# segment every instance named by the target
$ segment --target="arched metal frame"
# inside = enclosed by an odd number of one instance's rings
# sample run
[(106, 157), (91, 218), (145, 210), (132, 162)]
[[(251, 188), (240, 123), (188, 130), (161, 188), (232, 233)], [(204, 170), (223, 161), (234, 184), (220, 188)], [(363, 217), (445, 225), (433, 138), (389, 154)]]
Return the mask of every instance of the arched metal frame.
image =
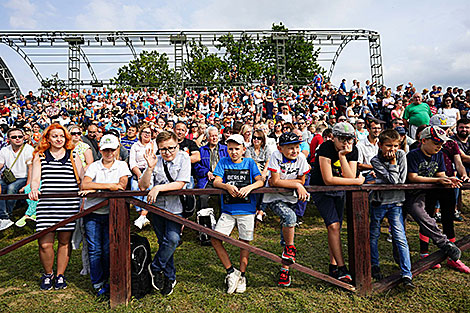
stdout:
[[(330, 62), (327, 78), (331, 78), (338, 59), (345, 46), (352, 41), (368, 40), (369, 44), (369, 49), (371, 77), (379, 86), (383, 85), (383, 72), (381, 51), (380, 36), (376, 31), (358, 29), (356, 30), (290, 30), (286, 32), (274, 32), (270, 30), (235, 30), (213, 31), (192, 30), (184, 31), (51, 31), (37, 32), (33, 31), (19, 32), (0, 32), (0, 42), (6, 44), (19, 54), (31, 69), (33, 73), (42, 85), (43, 77), (34, 62), (25, 50), (32, 49), (42, 51), (46, 48), (68, 49), (68, 62), (58, 61), (42, 62), (38, 61), (37, 64), (68, 64), (68, 80), (66, 84), (73, 89), (89, 85), (111, 85), (110, 78), (97, 77), (93, 67), (94, 64), (125, 64), (114, 59), (113, 55), (126, 55), (122, 53), (115, 53), (108, 49), (121, 48), (128, 48), (132, 55), (135, 59), (141, 51), (148, 49), (162, 49), (170, 58), (177, 73), (182, 77), (185, 53), (187, 58), (188, 49), (183, 49), (190, 40), (196, 40), (210, 48), (215, 48), (217, 38), (224, 35), (231, 34), (235, 40), (242, 40), (247, 35), (259, 41), (271, 36), (276, 47), (277, 64), (277, 73), (280, 78), (285, 77), (285, 39), (290, 36), (302, 36), (305, 40), (314, 44), (315, 48), (321, 48), (320, 55), (335, 54), (332, 58), (319, 58), (318, 62)], [(107, 49), (103, 55), (111, 61), (96, 61), (89, 57), (98, 54), (87, 53), (88, 48), (96, 48)], [(90, 72), (91, 80), (80, 79), (80, 63), (82, 59)], [(51, 56), (49, 51), (45, 53), (29, 53), (33, 56)], [(336, 51), (327, 51), (328, 48), (336, 48)], [(183, 80), (178, 86), (184, 86)], [(69, 43), (72, 38), (73, 44)]]

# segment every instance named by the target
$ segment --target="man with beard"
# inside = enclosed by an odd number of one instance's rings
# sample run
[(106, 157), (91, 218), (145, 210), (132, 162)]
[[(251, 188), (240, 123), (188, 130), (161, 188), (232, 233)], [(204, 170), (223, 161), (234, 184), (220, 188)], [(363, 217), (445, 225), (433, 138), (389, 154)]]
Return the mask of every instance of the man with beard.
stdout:
[(373, 171), (373, 167), (371, 164), (371, 159), (377, 155), (379, 149), (378, 144), (378, 138), (382, 130), (382, 125), (380, 120), (374, 119), (368, 119), (367, 128), (368, 132), (368, 136), (364, 139), (358, 142), (356, 146), (358, 150), (358, 168), (366, 179), (365, 178), (365, 183), (371, 182), (375, 180), (375, 175)]
[(463, 164), (465, 167), (468, 174), (470, 171), (470, 142), (468, 139), (470, 132), (470, 119), (464, 118), (458, 120), (456, 124), (456, 129), (457, 131), (455, 135), (450, 138), (456, 141), (460, 149), (460, 153)]

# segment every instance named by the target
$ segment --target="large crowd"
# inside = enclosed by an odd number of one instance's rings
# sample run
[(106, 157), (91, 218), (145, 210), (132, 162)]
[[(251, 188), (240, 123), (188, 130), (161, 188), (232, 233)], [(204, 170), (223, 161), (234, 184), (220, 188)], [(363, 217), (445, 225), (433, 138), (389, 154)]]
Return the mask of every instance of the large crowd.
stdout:
[[(406, 215), (410, 214), (420, 226), (420, 256), (428, 257), (430, 239), (448, 256), (447, 265), (467, 274), (470, 270), (460, 259), (461, 252), (455, 244), (454, 222), (463, 220), (457, 208), (460, 185), (467, 180), (470, 167), (470, 120), (467, 116), (470, 108), (470, 91), (448, 86), (445, 93), (439, 85), (419, 91), (410, 83), (392, 88), (354, 80), (350, 89), (344, 78), (338, 88), (325, 81), (319, 73), (311, 83), (298, 88), (268, 84), (221, 89), (205, 87), (201, 90), (185, 90), (178, 96), (155, 89), (87, 89), (77, 92), (49, 90), (37, 96), (31, 92), (15, 101), (6, 99), (0, 102), (0, 144), (1, 192), (5, 194), (28, 193), (28, 210), (15, 224), (21, 228), (30, 220), (35, 221), (38, 232), (104, 200), (99, 198), (47, 199), (39, 195), (67, 191), (86, 193), (105, 190), (148, 190), (148, 195), (140, 199), (174, 214), (183, 215), (184, 206), (179, 196), (161, 196), (160, 192), (190, 188), (222, 188), (229, 193), (222, 196), (215, 230), (229, 236), (236, 225), (240, 240), (248, 243), (253, 240), (255, 222), (261, 223), (266, 213), (278, 216), (281, 224), (282, 266), (277, 284), (286, 287), (292, 283), (288, 264), (296, 263), (295, 228), (302, 224), (308, 201), (312, 200), (323, 219), (327, 228), (330, 266), (328, 275), (351, 284), (352, 279), (344, 260), (340, 236), (346, 195), (340, 186), (335, 191), (307, 193), (305, 185), (332, 186), (372, 184), (437, 183), (450, 187), (438, 192), (393, 190), (375, 191), (370, 194), (370, 228), (372, 277), (379, 280), (383, 277), (379, 265), (378, 244), (382, 219), (388, 218), (395, 260), (399, 266), (404, 286), (413, 289), (410, 255), (405, 232)], [(102, 207), (77, 222), (70, 223), (39, 239), (39, 254), (44, 270), (41, 280), (41, 290), (66, 288), (65, 272), (72, 248), (82, 241), (83, 274), (89, 274), (98, 296), (109, 292), (109, 208)], [(165, 295), (171, 294), (176, 284), (176, 271), (173, 256), (181, 238), (182, 226), (137, 206), (139, 216), (134, 223), (139, 229), (151, 224), (158, 239), (158, 251), (148, 269), (153, 287)], [(234, 267), (221, 241), (211, 238), (211, 243), (227, 272), (225, 279), (228, 293), (246, 291), (246, 271), (249, 253), (241, 249), (239, 269)], [(17, 201), (0, 199), (0, 231), (12, 226), (11, 216)], [(264, 186), (288, 188), (292, 192), (252, 194), (253, 190)], [(197, 210), (209, 207), (209, 195), (197, 198)], [(54, 275), (55, 233), (58, 241), (56, 271)]]

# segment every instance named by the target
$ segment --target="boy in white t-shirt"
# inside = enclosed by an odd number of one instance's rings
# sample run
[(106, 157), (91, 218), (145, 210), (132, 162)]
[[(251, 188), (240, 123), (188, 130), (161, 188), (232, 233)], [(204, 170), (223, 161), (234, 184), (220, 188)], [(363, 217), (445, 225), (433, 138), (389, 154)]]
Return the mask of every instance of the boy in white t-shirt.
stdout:
[[(88, 250), (90, 265), (90, 277), (94, 288), (99, 296), (103, 295), (109, 291), (109, 284), (107, 284), (109, 277), (109, 207), (105, 206), (89, 214), (84, 217), (85, 235), (88, 245)], [(117, 160), (120, 145), (117, 137), (110, 134), (102, 137), (99, 144), (102, 157), (101, 159), (92, 163), (88, 168), (85, 174), (82, 185), (85, 194), (90, 191), (105, 190), (114, 191), (123, 190), (127, 187), (128, 178), (132, 175), (126, 162)], [(85, 209), (89, 208), (107, 199), (101, 198), (87, 198), (85, 201)]]
[[(308, 201), (309, 195), (304, 186), (306, 174), (311, 170), (304, 154), (300, 152), (300, 145), (301, 141), (298, 136), (290, 132), (288, 132), (281, 135), (279, 139), (278, 150), (273, 152), (269, 161), (268, 168), (270, 175), (268, 182), (269, 186), (293, 189), (292, 191), (284, 193), (268, 193), (264, 194), (263, 202), (281, 219), (281, 225), (282, 243), (284, 246), (282, 257), (287, 264), (295, 263), (296, 255), (296, 250), (294, 243), (295, 226), (297, 221), (295, 212), (297, 201)], [(286, 287), (291, 285), (291, 281), (288, 265), (283, 265), (281, 269), (278, 285)], [(297, 196), (292, 192), (296, 190)]]

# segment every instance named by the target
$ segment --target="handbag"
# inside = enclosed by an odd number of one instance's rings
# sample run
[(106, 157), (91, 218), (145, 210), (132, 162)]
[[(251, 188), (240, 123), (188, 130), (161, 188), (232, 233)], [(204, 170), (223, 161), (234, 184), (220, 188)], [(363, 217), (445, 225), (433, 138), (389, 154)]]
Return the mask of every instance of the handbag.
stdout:
[[(17, 180), (11, 169), (5, 166), (5, 168), (2, 174), (2, 179), (6, 184), (10, 184), (16, 181)], [(23, 145), (10, 168), (13, 168), (16, 162), (21, 154), (23, 150), (25, 145)]]
[[(180, 195), (179, 197), (183, 208), (183, 212), (182, 214), (184, 218), (189, 218), (194, 215), (194, 214), (196, 207), (196, 199), (194, 195)], [(171, 176), (168, 169), (167, 165), (165, 161), (163, 161), (163, 166), (165, 174), (167, 178), (170, 182), (174, 182), (174, 180)]]

